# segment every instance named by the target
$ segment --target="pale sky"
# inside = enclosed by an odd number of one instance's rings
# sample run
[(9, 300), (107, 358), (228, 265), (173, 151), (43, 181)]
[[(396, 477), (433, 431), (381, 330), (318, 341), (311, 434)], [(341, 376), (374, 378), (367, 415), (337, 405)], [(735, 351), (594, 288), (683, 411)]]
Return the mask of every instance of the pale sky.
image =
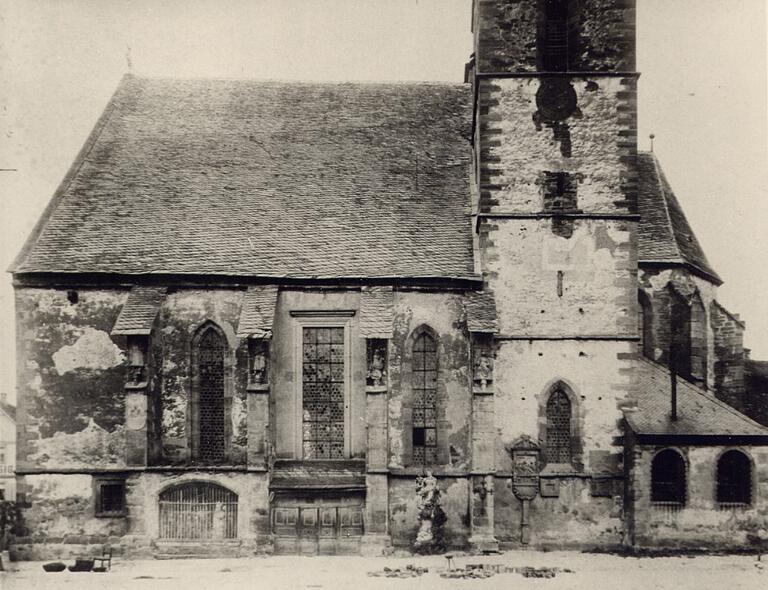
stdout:
[[(0, 0), (0, 173), (0, 265), (7, 268), (69, 167), (130, 63), (133, 73), (150, 76), (247, 78), (297, 80), (387, 80), (462, 81), (465, 62), (473, 48), (470, 30), (471, 0)], [(718, 300), (748, 323), (745, 341), (754, 358), (768, 358), (768, 199), (765, 195), (768, 177), (765, 0), (638, 0), (640, 147), (647, 150), (649, 133), (656, 133), (655, 151), (709, 259), (724, 281)], [(0, 390), (14, 394), (14, 345), (11, 276), (3, 275), (0, 286)]]

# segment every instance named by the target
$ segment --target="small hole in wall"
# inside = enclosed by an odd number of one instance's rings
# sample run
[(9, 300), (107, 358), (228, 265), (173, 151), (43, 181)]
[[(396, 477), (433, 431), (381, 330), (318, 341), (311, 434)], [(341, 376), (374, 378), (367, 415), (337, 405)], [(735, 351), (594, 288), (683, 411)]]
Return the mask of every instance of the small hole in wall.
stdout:
[(583, 308), (579, 308), (579, 313), (584, 314), (584, 310)]
[(586, 396), (582, 395), (583, 396), (580, 396), (582, 401), (585, 401), (586, 400)]
[(67, 293), (67, 298), (70, 304), (74, 304), (78, 303), (79, 297), (78, 291), (74, 290), (68, 290)]
[(521, 397), (521, 401), (525, 401), (527, 399), (525, 397)]
[(538, 354), (539, 357), (542, 357), (543, 355), (542, 351), (541, 353), (540, 351)]
[(585, 352), (581, 351), (579, 353), (579, 357), (585, 357), (588, 355)]
[(543, 313), (541, 314), (545, 313), (545, 310), (541, 310), (540, 313)]
[(602, 396), (599, 396), (598, 399), (598, 401), (601, 401), (602, 400)]

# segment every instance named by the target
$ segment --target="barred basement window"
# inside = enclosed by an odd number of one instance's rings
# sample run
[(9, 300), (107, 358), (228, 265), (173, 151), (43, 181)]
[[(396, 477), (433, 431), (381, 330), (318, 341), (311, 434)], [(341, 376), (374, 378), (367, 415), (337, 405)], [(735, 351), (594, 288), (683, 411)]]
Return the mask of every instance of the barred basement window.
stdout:
[(750, 459), (742, 452), (735, 450), (726, 451), (720, 458), (717, 467), (717, 501), (722, 507), (748, 506), (751, 502), (751, 493), (752, 473)]
[(686, 488), (686, 471), (684, 459), (678, 452), (672, 449), (665, 449), (657, 454), (652, 461), (651, 472), (651, 499), (652, 503), (671, 504), (681, 506), (685, 504)]
[(551, 394), (547, 402), (546, 411), (546, 441), (545, 450), (548, 463), (567, 464), (572, 463), (571, 440), (571, 417), (572, 409), (570, 400), (565, 392), (559, 389)]
[(112, 479), (100, 478), (95, 480), (95, 516), (100, 517), (107, 517), (124, 516), (126, 512), (125, 495), (125, 480), (121, 479)]
[(435, 339), (429, 333), (422, 333), (416, 339), (413, 346), (413, 370), (412, 447), (413, 459), (414, 463), (425, 465), (437, 463), (437, 347)]

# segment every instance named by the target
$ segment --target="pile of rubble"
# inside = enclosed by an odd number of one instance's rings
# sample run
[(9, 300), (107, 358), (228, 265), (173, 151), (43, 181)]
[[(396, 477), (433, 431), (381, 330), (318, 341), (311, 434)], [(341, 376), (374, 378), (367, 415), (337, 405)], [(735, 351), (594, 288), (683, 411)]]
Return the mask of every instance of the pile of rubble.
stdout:
[(367, 575), (373, 577), (402, 578), (407, 578), (418, 577), (429, 572), (428, 568), (424, 567), (418, 567), (408, 563), (404, 569), (384, 567), (382, 571), (376, 571), (368, 572)]
[(449, 569), (439, 574), (444, 578), (477, 579), (488, 578), (500, 573), (517, 573), (527, 578), (553, 578), (559, 573), (573, 573), (572, 570), (565, 568), (550, 568), (548, 567), (536, 568), (528, 566), (518, 567), (505, 566), (501, 564), (471, 564), (461, 568)]
[(482, 579), (491, 577), (500, 572), (498, 568), (482, 567), (468, 566), (465, 568), (457, 568), (444, 571), (439, 574), (443, 578), (476, 579)]

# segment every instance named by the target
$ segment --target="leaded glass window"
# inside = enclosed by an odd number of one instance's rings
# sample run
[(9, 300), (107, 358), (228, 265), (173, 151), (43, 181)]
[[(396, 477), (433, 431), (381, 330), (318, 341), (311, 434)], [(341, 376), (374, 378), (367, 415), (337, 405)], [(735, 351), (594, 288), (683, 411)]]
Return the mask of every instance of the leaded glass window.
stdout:
[(437, 348), (435, 339), (427, 333), (422, 333), (416, 338), (413, 348), (413, 410), (412, 439), (413, 461), (418, 464), (433, 464), (437, 462), (437, 432), (436, 428), (437, 416)]
[(199, 456), (203, 461), (215, 463), (223, 461), (225, 454), (225, 421), (224, 398), (224, 359), (226, 347), (223, 337), (213, 328), (209, 328), (203, 334), (198, 343), (199, 424)]
[(302, 402), (303, 406), (303, 455), (305, 459), (335, 459), (344, 457), (344, 390), (345, 386), (344, 327), (304, 327), (302, 344), (303, 364)]
[(571, 403), (566, 393), (561, 390), (555, 390), (549, 397), (546, 408), (546, 417), (547, 421), (546, 432), (546, 455), (548, 463), (571, 464)]

